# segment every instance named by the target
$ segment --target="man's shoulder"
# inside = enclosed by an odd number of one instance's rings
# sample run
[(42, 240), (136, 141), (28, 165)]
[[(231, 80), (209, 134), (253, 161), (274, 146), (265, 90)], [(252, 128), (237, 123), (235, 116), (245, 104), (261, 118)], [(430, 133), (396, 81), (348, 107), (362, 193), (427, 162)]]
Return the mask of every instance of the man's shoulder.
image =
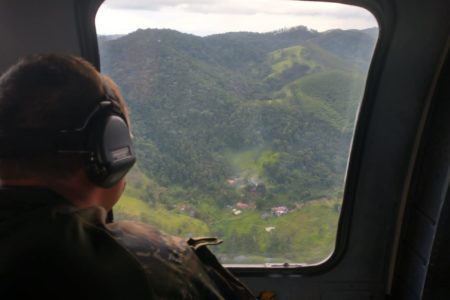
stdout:
[(181, 259), (183, 255), (192, 255), (192, 251), (186, 241), (181, 238), (167, 234), (150, 225), (134, 221), (120, 221), (105, 225), (117, 241), (123, 245), (131, 252), (140, 258), (154, 258), (165, 259), (176, 264), (181, 263)]
[(236, 279), (233, 275), (223, 268), (213, 254), (208, 250), (206, 246), (220, 243), (216, 238), (191, 239), (187, 241), (181, 238), (167, 234), (149, 225), (132, 221), (121, 221), (106, 225), (114, 238), (136, 257), (143, 267), (150, 281), (159, 283), (155, 292), (168, 298), (187, 299), (254, 299), (246, 287)]
[(145, 271), (148, 280), (152, 287), (156, 297), (176, 299), (224, 299), (217, 290), (215, 284), (211, 281), (202, 264), (191, 247), (181, 238), (169, 235), (149, 225), (133, 221), (120, 221), (106, 225), (113, 237), (124, 247), (135, 256)]

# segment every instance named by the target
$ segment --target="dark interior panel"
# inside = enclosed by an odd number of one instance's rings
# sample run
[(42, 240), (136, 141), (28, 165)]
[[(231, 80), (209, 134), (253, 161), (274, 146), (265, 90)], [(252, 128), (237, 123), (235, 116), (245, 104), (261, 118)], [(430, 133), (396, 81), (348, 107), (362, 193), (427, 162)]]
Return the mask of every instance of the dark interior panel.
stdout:
[[(256, 294), (263, 290), (273, 290), (280, 299), (414, 299), (449, 299), (450, 290), (447, 277), (450, 266), (449, 252), (450, 200), (449, 192), (450, 160), (450, 111), (449, 74), (450, 2), (446, 0), (421, 1), (395, 0), (349, 0), (342, 3), (364, 6), (371, 10), (379, 21), (380, 37), (369, 73), (365, 95), (360, 111), (353, 143), (335, 253), (324, 263), (316, 266), (268, 268), (230, 268)], [(0, 50), (0, 73), (22, 56), (34, 53), (53, 52), (81, 55), (99, 68), (99, 60), (94, 18), (102, 0), (47, 0), (43, 1), (5, 0), (0, 2), (0, 37), (3, 41)]]

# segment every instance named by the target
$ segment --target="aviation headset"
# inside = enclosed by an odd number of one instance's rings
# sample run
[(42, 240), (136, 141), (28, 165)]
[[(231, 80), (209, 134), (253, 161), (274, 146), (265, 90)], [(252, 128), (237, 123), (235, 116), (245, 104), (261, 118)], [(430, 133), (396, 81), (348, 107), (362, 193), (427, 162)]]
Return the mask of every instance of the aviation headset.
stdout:
[(112, 186), (127, 174), (136, 161), (135, 153), (133, 148), (131, 134), (125, 117), (122, 111), (118, 100), (107, 82), (102, 78), (104, 90), (104, 95), (93, 110), (87, 117), (83, 125), (75, 129), (56, 130), (36, 129), (7, 129), (0, 133), (0, 158), (20, 157), (35, 158), (40, 156), (69, 153), (80, 154), (84, 158), (87, 173), (91, 181), (96, 185), (107, 188)]

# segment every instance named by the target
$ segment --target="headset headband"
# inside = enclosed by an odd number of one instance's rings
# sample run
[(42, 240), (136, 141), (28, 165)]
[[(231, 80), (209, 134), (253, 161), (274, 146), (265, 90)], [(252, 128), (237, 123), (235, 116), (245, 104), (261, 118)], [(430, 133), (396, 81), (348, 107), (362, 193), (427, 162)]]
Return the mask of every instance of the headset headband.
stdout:
[(119, 181), (129, 171), (136, 161), (129, 128), (127, 121), (121, 109), (118, 101), (110, 89), (108, 84), (104, 80), (104, 95), (86, 118), (81, 127), (74, 129), (65, 129), (61, 130), (40, 128), (39, 129), (9, 128), (0, 132), (0, 158), (35, 158), (60, 154), (74, 153), (83, 155), (87, 172), (93, 183), (103, 187), (110, 187)]
[(100, 102), (91, 112), (83, 123), (81, 127), (74, 129), (65, 129), (61, 130), (42, 128), (9, 128), (0, 132), (0, 157), (15, 157), (51, 155), (61, 153), (75, 153), (82, 154), (87, 152), (85, 148), (87, 141), (87, 131), (90, 123), (96, 115), (109, 112), (124, 118), (122, 112), (117, 110), (117, 105), (112, 101), (108, 99)]

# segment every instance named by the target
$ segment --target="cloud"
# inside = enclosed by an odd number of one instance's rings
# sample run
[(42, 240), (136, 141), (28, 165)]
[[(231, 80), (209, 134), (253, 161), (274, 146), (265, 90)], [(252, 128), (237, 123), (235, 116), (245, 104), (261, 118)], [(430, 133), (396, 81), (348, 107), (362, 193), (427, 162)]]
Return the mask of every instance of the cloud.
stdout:
[(192, 0), (188, 1), (178, 0), (151, 0), (153, 1), (145, 0), (106, 0), (104, 5), (110, 8), (117, 9), (143, 10), (147, 10), (151, 11), (156, 10), (167, 7), (176, 7), (181, 5), (192, 4), (206, 4), (209, 2), (214, 2), (216, 1), (200, 0)]
[(324, 15), (341, 16), (358, 15), (365, 14), (361, 8), (334, 3), (282, 0), (188, 0), (151, 0), (106, 0), (104, 6), (115, 9), (152, 11), (170, 8), (180, 8), (186, 11), (208, 14), (256, 14), (260, 13), (269, 14), (283, 14), (287, 15), (291, 14), (302, 15)]
[(369, 12), (358, 7), (332, 3), (280, 0), (195, 0), (191, 1), (173, 0), (140, 1), (134, 0), (123, 1), (119, 0), (108, 0), (101, 7), (97, 16), (97, 29), (100, 34), (127, 33), (140, 28), (169, 28), (184, 32), (203, 36), (216, 33), (234, 31), (246, 31), (265, 32), (283, 28), (301, 25), (321, 31), (336, 28), (348, 29), (353, 28), (364, 28), (377, 26), (375, 19)]
[(179, 5), (186, 10), (200, 13), (211, 14), (242, 14), (246, 15), (257, 14), (280, 15), (295, 15), (299, 16), (314, 15), (341, 16), (343, 17), (351, 15), (360, 15), (366, 12), (360, 8), (346, 5), (332, 3), (328, 3), (286, 0), (249, 0), (245, 1), (239, 0), (231, 0), (223, 1), (217, 0), (215, 1), (206, 3), (200, 1), (181, 4)]

